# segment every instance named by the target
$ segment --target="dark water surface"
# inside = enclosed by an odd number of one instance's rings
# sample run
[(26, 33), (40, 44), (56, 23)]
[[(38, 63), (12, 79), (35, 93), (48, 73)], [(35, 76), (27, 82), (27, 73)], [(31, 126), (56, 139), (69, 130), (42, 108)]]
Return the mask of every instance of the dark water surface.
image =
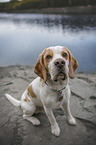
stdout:
[(18, 64), (27, 65), (34, 65), (36, 62), (38, 56), (42, 51), (45, 48), (50, 46), (61, 45), (65, 46), (70, 49), (73, 54), (77, 59), (79, 63), (79, 66), (78, 71), (87, 72), (96, 72), (96, 15), (63, 15), (31, 14), (0, 14), (0, 66), (14, 65)]

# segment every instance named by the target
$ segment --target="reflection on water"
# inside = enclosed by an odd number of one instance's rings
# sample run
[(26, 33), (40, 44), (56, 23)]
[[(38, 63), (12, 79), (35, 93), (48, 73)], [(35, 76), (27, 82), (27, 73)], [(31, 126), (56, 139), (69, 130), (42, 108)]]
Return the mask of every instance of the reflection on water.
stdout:
[(96, 15), (89, 15), (91, 16), (85, 15), (54, 15), (34, 14), (0, 14), (0, 66), (10, 65), (17, 64), (30, 65), (34, 65), (36, 61), (38, 56), (42, 51), (45, 48), (49, 46), (60, 45), (64, 45), (69, 48), (74, 55), (78, 60), (79, 64), (79, 66), (78, 70), (85, 72), (92, 72), (96, 71), (96, 56), (95, 58), (96, 52)]

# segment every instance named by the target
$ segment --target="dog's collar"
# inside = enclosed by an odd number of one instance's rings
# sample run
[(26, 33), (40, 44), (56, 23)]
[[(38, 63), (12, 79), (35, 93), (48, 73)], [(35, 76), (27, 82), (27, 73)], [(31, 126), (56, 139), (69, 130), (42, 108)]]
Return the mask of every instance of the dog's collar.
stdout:
[[(57, 90), (50, 88), (50, 89), (59, 93), (62, 94), (62, 92), (65, 88), (66, 90), (66, 87), (63, 88), (59, 90)], [(47, 82), (44, 83), (48, 86), (49, 86)]]
[[(63, 99), (62, 91), (67, 88), (65, 87), (59, 90), (57, 90), (50, 88), (50, 89), (56, 92), (57, 92), (57, 99), (58, 101), (62, 101)], [(46, 84), (45, 82), (46, 85), (50, 87), (47, 82)]]
[(56, 90), (61, 94), (64, 89), (66, 89), (66, 87), (63, 88), (59, 90)]

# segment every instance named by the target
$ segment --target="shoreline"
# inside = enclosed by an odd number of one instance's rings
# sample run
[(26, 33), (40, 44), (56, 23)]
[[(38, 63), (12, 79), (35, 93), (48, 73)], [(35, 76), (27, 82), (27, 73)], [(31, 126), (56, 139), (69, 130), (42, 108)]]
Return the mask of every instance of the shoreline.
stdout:
[(90, 5), (86, 6), (78, 6), (68, 7), (64, 7), (50, 8), (35, 9), (21, 10), (15, 10), (11, 11), (13, 10), (4, 11), (0, 11), (0, 13), (34, 13), (49, 14), (96, 14), (96, 6), (93, 6)]
[[(34, 66), (35, 65), (30, 66), (32, 65), (21, 65), (18, 64), (14, 65), (8, 65), (0, 66), (0, 69), (2, 69), (6, 68), (4, 69), (9, 68), (16, 68), (14, 67), (22, 68), (23, 67), (28, 68), (32, 68), (33, 70)], [(95, 70), (89, 71), (82, 71), (77, 69), (75, 73), (78, 74), (88, 74), (95, 75), (96, 73), (96, 71)]]

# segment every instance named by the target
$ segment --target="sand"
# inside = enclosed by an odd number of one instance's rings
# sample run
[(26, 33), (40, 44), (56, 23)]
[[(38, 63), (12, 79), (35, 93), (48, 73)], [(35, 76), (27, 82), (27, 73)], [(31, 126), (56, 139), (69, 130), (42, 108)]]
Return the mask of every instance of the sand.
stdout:
[(46, 117), (45, 113), (41, 113), (35, 116), (41, 121), (41, 125), (37, 127), (33, 126), (30, 122), (24, 120), (22, 116), (22, 111), (21, 109), (14, 106), (6, 99), (4, 94), (7, 93), (11, 94), (15, 98), (20, 99), (21, 95), (28, 85), (36, 76), (34, 73), (33, 67), (25, 66), (10, 66), (8, 67), (0, 67), (0, 145), (95, 145), (96, 143), (96, 73), (94, 74), (89, 74), (77, 73), (76, 72), (74, 80), (70, 80), (70, 85), (72, 93), (70, 104), (73, 116), (76, 118), (77, 124), (76, 126), (72, 126), (68, 125), (66, 120), (66, 116), (61, 109), (55, 110), (54, 112), (57, 121), (61, 130), (61, 133), (59, 137), (55, 137), (55, 136), (51, 134), (50, 128), (50, 124), (47, 117)]

